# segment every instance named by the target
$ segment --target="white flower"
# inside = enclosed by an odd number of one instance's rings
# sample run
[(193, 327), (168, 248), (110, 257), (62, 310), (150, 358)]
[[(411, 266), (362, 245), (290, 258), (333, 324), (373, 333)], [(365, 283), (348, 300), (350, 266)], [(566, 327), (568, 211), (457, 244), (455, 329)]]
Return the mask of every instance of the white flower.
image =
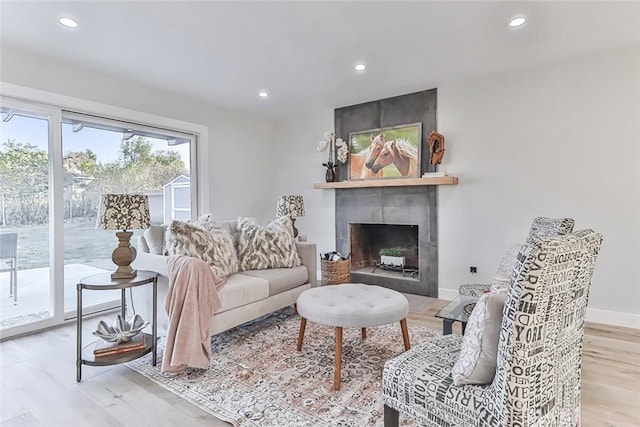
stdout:
[(324, 138), (328, 143), (331, 142), (334, 136), (334, 133), (330, 131), (328, 131), (324, 133)]
[(338, 147), (337, 152), (337, 158), (341, 163), (345, 163), (347, 161), (348, 149), (346, 145), (347, 144), (343, 144)]
[(317, 150), (318, 152), (322, 152), (326, 150), (328, 146), (328, 142), (326, 140), (322, 140), (318, 142)]
[(337, 138), (336, 141), (336, 146), (339, 148), (345, 146), (346, 148), (346, 142), (341, 138)]

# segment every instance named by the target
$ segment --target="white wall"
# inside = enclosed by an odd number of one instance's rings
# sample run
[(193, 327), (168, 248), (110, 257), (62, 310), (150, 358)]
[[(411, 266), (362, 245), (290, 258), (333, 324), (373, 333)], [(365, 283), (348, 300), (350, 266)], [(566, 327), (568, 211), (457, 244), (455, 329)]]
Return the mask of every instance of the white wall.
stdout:
[[(292, 118), (284, 122), (277, 123), (275, 131), (275, 139), (279, 156), (274, 189), (281, 194), (298, 194), (303, 195), (306, 215), (296, 220), (296, 225), (301, 235), (306, 235), (309, 241), (317, 244), (318, 254), (335, 250), (335, 198), (333, 190), (314, 190), (312, 184), (318, 182), (325, 182), (325, 170), (321, 164), (327, 161), (327, 152), (317, 152), (317, 146), (326, 131), (333, 131), (334, 110), (326, 110), (311, 114)], [(277, 193), (271, 197), (277, 197)]]
[[(640, 52), (637, 47), (565, 62), (524, 72), (510, 73), (481, 80), (442, 86), (438, 89), (438, 126), (449, 142), (443, 168), (460, 175), (460, 184), (453, 188), (441, 188), (439, 202), (439, 264), (440, 288), (456, 289), (459, 283), (477, 280), (481, 282), (491, 279), (497, 262), (508, 245), (525, 239), (531, 219), (539, 215), (554, 217), (568, 216), (576, 219), (576, 229), (593, 228), (605, 236), (593, 279), (589, 308), (640, 314)], [(467, 272), (470, 265), (478, 266), (479, 272), (474, 278)]]
[(217, 218), (234, 218), (238, 216), (254, 216), (263, 221), (272, 218), (275, 203), (264, 190), (264, 180), (270, 181), (275, 159), (273, 147), (273, 123), (250, 115), (219, 108), (170, 93), (144, 87), (140, 85), (3, 47), (0, 68), (0, 78), (2, 82), (69, 96), (81, 99), (199, 124), (208, 127), (209, 145), (206, 150), (207, 158), (198, 160), (208, 171), (208, 182), (202, 183), (209, 196), (206, 205), (200, 207), (201, 212), (213, 212)]
[[(444, 84), (438, 88), (438, 128), (446, 137), (447, 149), (441, 169), (461, 177), (459, 186), (439, 186), (439, 284), (441, 297), (453, 296), (461, 283), (490, 282), (504, 252), (511, 244), (525, 239), (534, 216), (574, 217), (577, 229), (592, 228), (604, 234), (604, 241), (594, 276), (587, 319), (594, 321), (640, 327), (640, 57), (638, 46), (542, 67), (463, 82)], [(334, 249), (333, 190), (311, 190), (312, 182), (323, 181), (322, 158), (314, 154), (314, 147), (324, 129), (333, 126), (333, 114), (322, 112), (292, 119), (277, 125), (276, 140), (287, 175), (296, 170), (298, 179), (294, 181), (304, 195), (307, 208), (303, 232), (319, 243), (320, 251)], [(476, 275), (469, 274), (469, 266), (479, 267)], [(298, 144), (294, 150), (289, 149), (292, 142)]]

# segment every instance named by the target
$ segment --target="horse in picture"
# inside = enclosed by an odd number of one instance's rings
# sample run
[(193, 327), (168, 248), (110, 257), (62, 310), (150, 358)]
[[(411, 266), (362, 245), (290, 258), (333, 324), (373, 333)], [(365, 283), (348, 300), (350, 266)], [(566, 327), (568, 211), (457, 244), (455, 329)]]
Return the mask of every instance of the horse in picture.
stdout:
[(386, 142), (383, 132), (375, 136), (370, 135), (371, 143), (369, 147), (361, 153), (355, 154), (350, 154), (350, 179), (361, 179), (382, 178), (382, 171), (373, 172), (371, 169), (381, 151), (382, 151)]
[(407, 140), (399, 137), (398, 139), (386, 142), (371, 168), (374, 173), (380, 172), (385, 167), (394, 164), (397, 168), (402, 176), (418, 176), (417, 153), (417, 149)]

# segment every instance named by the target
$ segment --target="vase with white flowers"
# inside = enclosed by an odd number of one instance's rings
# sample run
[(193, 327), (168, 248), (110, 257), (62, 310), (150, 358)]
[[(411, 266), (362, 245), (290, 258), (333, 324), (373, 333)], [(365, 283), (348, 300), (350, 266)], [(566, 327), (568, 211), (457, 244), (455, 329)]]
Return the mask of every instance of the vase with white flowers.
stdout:
[(347, 161), (348, 149), (347, 143), (341, 138), (335, 138), (335, 133), (330, 131), (326, 131), (323, 138), (319, 143), (317, 149), (318, 152), (323, 152), (328, 150), (328, 161), (321, 164), (326, 168), (325, 178), (326, 182), (335, 182), (335, 169), (337, 165), (337, 162), (344, 163)]

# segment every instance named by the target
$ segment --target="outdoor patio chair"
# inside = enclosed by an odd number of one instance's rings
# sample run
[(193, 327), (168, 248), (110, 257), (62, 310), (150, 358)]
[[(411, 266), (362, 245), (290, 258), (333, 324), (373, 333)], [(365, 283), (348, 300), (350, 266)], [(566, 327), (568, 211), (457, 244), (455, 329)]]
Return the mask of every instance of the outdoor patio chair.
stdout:
[[(492, 287), (497, 288), (504, 288), (508, 285), (512, 269), (521, 244), (513, 244), (507, 251), (503, 257), (498, 267), (493, 284), (464, 284), (459, 286), (459, 295), (479, 298), (482, 294), (490, 291)], [(533, 220), (528, 237), (550, 237), (570, 234), (573, 230), (575, 221), (571, 218), (556, 218), (538, 217)]]
[(9, 272), (10, 292), (10, 297), (13, 297), (14, 305), (17, 304), (17, 245), (18, 233), (0, 233), (0, 272)]
[[(501, 320), (493, 318), (501, 324), (493, 330), (498, 334), (495, 376), (490, 371), (481, 384), (454, 385), (454, 366), (469, 363), (474, 351), (474, 333), (468, 325), (466, 336), (448, 335), (428, 340), (386, 362), (383, 373), (384, 427), (398, 426), (399, 413), (406, 414), (419, 425), (456, 427), (557, 426), (579, 426), (581, 405), (581, 366), (585, 316), (592, 275), (603, 236), (591, 230), (583, 230), (564, 236), (538, 238), (530, 237), (519, 252), (505, 297)], [(475, 327), (493, 328), (492, 320), (478, 316), (479, 322)]]

